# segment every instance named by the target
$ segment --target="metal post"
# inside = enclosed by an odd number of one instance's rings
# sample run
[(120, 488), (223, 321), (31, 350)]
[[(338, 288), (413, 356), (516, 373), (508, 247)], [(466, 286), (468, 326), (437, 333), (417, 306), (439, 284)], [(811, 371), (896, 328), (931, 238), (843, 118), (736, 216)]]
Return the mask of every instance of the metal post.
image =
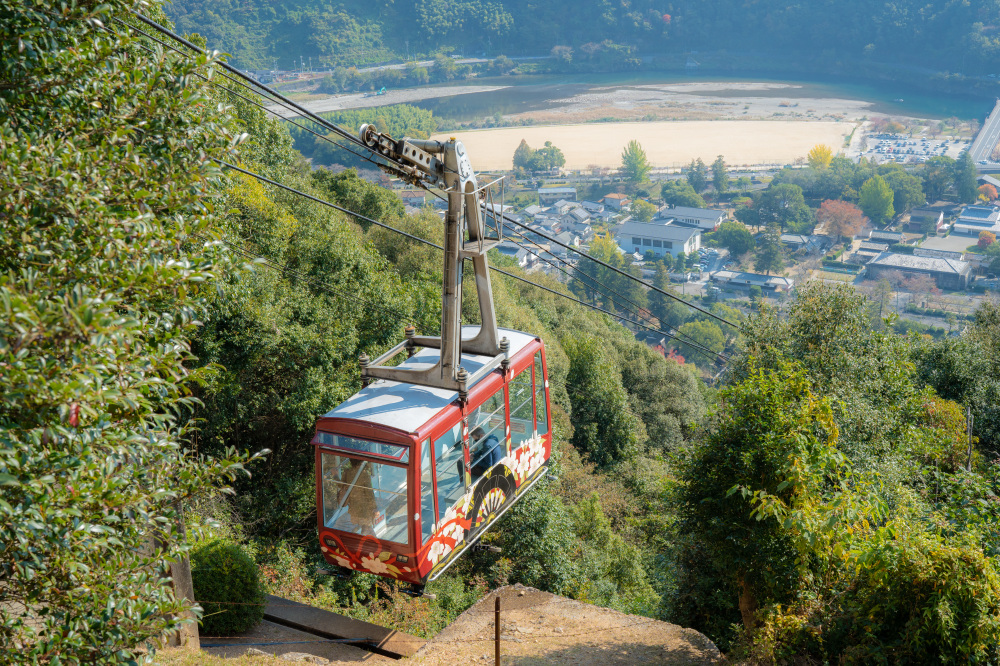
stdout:
[(495, 666), (500, 666), (500, 618), (500, 597), (498, 592), (495, 601)]

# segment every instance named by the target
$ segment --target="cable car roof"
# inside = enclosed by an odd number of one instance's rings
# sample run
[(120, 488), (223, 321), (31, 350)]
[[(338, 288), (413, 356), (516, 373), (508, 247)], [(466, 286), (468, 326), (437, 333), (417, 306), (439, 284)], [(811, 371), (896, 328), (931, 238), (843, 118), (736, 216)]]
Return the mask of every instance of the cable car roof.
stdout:
[[(331, 411), (325, 414), (323, 418), (341, 418), (358, 420), (390, 427), (407, 432), (414, 432), (459, 397), (457, 391), (416, 385), (384, 380), (378, 380), (360, 391)], [(527, 333), (501, 328), (498, 333), (509, 340), (511, 358), (526, 347), (536, 337)], [(440, 353), (438, 349), (424, 348), (398, 367), (425, 368), (437, 363)], [(486, 356), (462, 354), (462, 365), (471, 376), (492, 359)], [(480, 326), (462, 326), (463, 338), (472, 338), (478, 331)]]

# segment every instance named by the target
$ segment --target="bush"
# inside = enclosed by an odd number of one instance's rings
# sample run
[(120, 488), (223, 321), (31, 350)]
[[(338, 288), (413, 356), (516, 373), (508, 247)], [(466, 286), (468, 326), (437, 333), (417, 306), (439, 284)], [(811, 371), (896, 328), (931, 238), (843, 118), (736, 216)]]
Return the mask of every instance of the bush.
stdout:
[(197, 545), (191, 552), (192, 575), (195, 595), (204, 612), (199, 626), (203, 634), (217, 636), (232, 635), (248, 631), (263, 619), (265, 597), (256, 563), (239, 544), (219, 539)]

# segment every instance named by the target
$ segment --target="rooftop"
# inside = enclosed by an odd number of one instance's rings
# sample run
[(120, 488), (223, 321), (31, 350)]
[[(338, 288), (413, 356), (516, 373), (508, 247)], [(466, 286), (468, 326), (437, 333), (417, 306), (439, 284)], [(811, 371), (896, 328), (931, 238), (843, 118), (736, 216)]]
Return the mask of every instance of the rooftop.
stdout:
[(869, 266), (915, 270), (943, 273), (961, 274), (969, 270), (969, 265), (966, 261), (936, 257), (931, 257), (883, 252), (869, 262)]
[(1000, 210), (994, 207), (988, 206), (969, 205), (960, 213), (959, 222), (966, 220), (996, 221), (1000, 215)]
[(684, 242), (702, 232), (698, 229), (654, 222), (650, 223), (626, 222), (615, 231), (615, 235), (619, 237), (637, 236), (663, 240)]
[[(409, 433), (414, 433), (438, 413), (458, 398), (458, 391), (416, 385), (378, 379), (326, 414), (322, 418), (337, 418), (352, 419), (386, 426)], [(440, 359), (440, 350), (425, 348), (403, 362), (397, 367), (420, 369), (432, 367)], [(511, 357), (522, 350), (536, 337), (525, 333), (507, 329), (499, 329), (500, 336), (509, 339)], [(462, 354), (461, 365), (472, 375), (485, 365), (491, 358), (485, 356)], [(463, 338), (471, 338), (479, 331), (479, 326), (462, 326)]]
[(715, 220), (726, 215), (725, 211), (713, 209), (707, 209), (681, 206), (677, 206), (663, 211), (665, 215)]

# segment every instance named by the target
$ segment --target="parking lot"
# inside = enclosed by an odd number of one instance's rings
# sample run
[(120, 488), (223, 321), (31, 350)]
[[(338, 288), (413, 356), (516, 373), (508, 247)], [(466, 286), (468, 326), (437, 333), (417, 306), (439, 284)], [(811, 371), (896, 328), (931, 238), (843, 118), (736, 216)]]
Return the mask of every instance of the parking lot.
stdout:
[(882, 134), (865, 137), (865, 146), (861, 155), (876, 163), (896, 162), (902, 164), (913, 164), (922, 163), (935, 156), (944, 156), (956, 158), (969, 147), (970, 141), (966, 139), (929, 138), (925, 136), (910, 137), (896, 134)]

